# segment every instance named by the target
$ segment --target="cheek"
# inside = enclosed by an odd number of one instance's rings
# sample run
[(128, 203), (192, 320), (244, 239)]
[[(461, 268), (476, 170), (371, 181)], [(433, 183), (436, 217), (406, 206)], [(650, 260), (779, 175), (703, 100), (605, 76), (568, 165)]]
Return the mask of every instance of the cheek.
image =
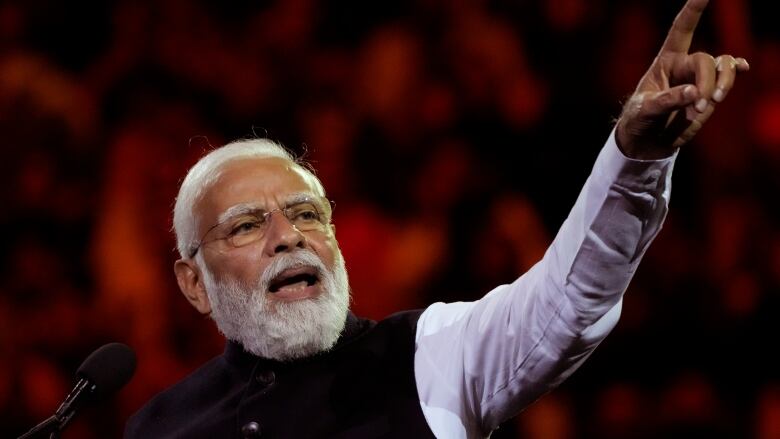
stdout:
[(328, 236), (324, 236), (320, 239), (314, 239), (309, 242), (312, 248), (319, 256), (328, 268), (333, 268), (335, 264), (336, 255), (339, 251), (338, 244), (334, 237), (332, 235)]
[(217, 268), (220, 276), (233, 279), (245, 284), (254, 284), (262, 273), (267, 263), (262, 260), (261, 252), (251, 251), (251, 245), (243, 249), (235, 249), (231, 252), (219, 255), (219, 260)]

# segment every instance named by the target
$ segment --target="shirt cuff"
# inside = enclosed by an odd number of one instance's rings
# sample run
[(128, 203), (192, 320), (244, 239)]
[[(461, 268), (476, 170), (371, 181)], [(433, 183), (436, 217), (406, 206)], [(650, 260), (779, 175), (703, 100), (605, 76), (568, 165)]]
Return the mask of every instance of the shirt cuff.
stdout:
[(670, 157), (654, 160), (641, 160), (628, 157), (617, 146), (614, 127), (609, 137), (597, 160), (599, 165), (594, 167), (594, 171), (597, 173), (596, 177), (605, 182), (615, 182), (625, 187), (641, 192), (652, 192), (668, 185), (667, 179), (671, 177), (671, 172), (679, 150), (675, 151)]

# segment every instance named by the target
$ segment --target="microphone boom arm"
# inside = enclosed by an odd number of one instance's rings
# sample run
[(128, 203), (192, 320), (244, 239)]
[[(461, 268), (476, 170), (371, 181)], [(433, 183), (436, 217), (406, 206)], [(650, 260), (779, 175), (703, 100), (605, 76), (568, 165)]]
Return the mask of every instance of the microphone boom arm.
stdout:
[(96, 386), (87, 379), (81, 378), (77, 383), (57, 410), (53, 415), (34, 427), (26, 433), (16, 439), (29, 439), (46, 437), (47, 434), (50, 439), (59, 438), (59, 434), (70, 421), (74, 415), (79, 402), (81, 401), (80, 395), (84, 392), (93, 392)]

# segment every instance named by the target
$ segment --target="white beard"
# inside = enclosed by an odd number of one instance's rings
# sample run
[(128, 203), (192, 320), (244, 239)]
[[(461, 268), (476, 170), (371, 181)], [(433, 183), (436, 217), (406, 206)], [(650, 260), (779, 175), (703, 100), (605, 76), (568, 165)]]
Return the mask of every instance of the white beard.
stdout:
[[(221, 333), (228, 339), (240, 343), (245, 350), (258, 356), (283, 361), (306, 357), (328, 350), (335, 344), (345, 325), (350, 299), (348, 278), (342, 254), (337, 252), (333, 270), (329, 271), (319, 257), (313, 251), (301, 249), (285, 254), (277, 255), (258, 280), (256, 285), (246, 285), (234, 279), (216, 279), (206, 266), (201, 263), (204, 284), (211, 306), (211, 316)], [(321, 289), (320, 294), (314, 298), (288, 302), (271, 300), (267, 295), (270, 282), (284, 270), (301, 266), (316, 267)]]

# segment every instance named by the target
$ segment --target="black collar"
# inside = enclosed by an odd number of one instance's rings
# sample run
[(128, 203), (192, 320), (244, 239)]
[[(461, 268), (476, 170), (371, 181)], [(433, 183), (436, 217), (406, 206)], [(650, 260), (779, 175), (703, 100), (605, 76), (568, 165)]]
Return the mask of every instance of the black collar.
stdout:
[(316, 354), (310, 357), (287, 361), (281, 361), (260, 357), (246, 351), (240, 343), (232, 340), (228, 340), (223, 357), (228, 364), (241, 370), (247, 373), (251, 372), (258, 362), (265, 363), (266, 366), (276, 368), (287, 368), (295, 364), (308, 362), (330, 354), (341, 349), (355, 340), (368, 329), (376, 323), (372, 321), (358, 318), (350, 311), (347, 315), (345, 326), (335, 346), (329, 351)]

